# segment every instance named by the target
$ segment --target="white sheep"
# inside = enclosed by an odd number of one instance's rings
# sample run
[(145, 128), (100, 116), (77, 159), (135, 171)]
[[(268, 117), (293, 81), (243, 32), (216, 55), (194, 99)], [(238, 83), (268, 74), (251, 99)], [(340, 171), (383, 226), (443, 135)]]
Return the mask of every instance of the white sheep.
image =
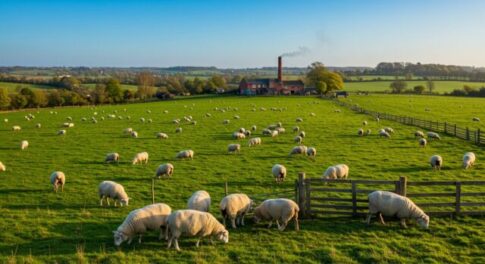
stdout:
[(261, 138), (257, 137), (255, 138), (251, 138), (249, 141), (249, 147), (259, 145), (261, 145)]
[(123, 133), (129, 135), (133, 132), (133, 129), (131, 128), (127, 128), (123, 130)]
[(235, 132), (232, 134), (232, 138), (237, 139), (245, 139), (246, 135), (245, 137), (245, 134), (239, 132)]
[(168, 137), (169, 136), (165, 133), (160, 132), (158, 133), (157, 134), (157, 138), (160, 139), (167, 139)]
[(363, 126), (367, 126), (368, 124), (368, 122), (366, 121), (364, 121), (362, 122)]
[(271, 135), (272, 131), (269, 129), (263, 129), (262, 131), (262, 135)]
[(257, 126), (255, 125), (254, 124), (251, 128), (252, 131), (256, 131), (257, 130)]
[(294, 126), (292, 130), (294, 132), (298, 132), (300, 130), (299, 126)]
[(424, 138), (424, 133), (423, 132), (418, 130), (419, 131), (415, 131), (414, 134), (415, 138), (419, 138), (417, 137), (421, 138)]
[(281, 127), (277, 127), (276, 130), (278, 133), (279, 134), (285, 133), (286, 129), (285, 131), (285, 128)]
[(20, 146), (21, 144), (21, 150), (25, 150), (27, 147), (28, 149), (29, 143), (27, 140), (22, 140)]
[(303, 122), (303, 119), (301, 118), (296, 118), (296, 122)]
[(101, 182), (98, 188), (98, 192), (100, 199), (100, 206), (103, 206), (103, 200), (106, 200), (107, 205), (109, 206), (109, 198), (113, 199), (115, 201), (114, 205), (115, 207), (117, 203), (119, 200), (120, 206), (126, 205), (127, 207), (129, 203), (129, 198), (125, 191), (123, 186), (122, 185), (112, 181), (104, 181), (102, 182)]
[(312, 147), (308, 147), (307, 150), (306, 155), (307, 153), (307, 156), (315, 158), (313, 157), (315, 157), (317, 152), (316, 149), (317, 148)]
[(248, 137), (252, 135), (250, 134), (252, 134), (250, 130), (246, 130), (244, 133), (245, 136)]
[(119, 247), (123, 242), (128, 240), (128, 244), (130, 244), (135, 236), (139, 234), (139, 238), (138, 242), (141, 243), (142, 235), (146, 233), (149, 230), (159, 231), (159, 239), (162, 238), (163, 231), (162, 227), (166, 228), (167, 217), (171, 214), (172, 210), (169, 206), (163, 203), (156, 203), (131, 211), (120, 226), (113, 232), (114, 238), (114, 244)]
[(178, 240), (181, 235), (190, 236), (197, 236), (198, 238), (196, 245), (198, 248), (202, 238), (208, 236), (217, 238), (225, 243), (229, 243), (229, 233), (223, 225), (213, 216), (209, 213), (192, 210), (178, 210), (169, 215), (167, 222), (166, 237), (169, 237), (167, 248), (170, 248), (173, 243), (177, 251), (180, 251)]
[(331, 166), (327, 168), (322, 177), (322, 178), (327, 179), (344, 179), (348, 178), (349, 172), (349, 167), (345, 164), (339, 164), (337, 165)]
[(230, 120), (226, 119), (227, 120), (223, 120), (223, 124), (225, 124), (225, 125), (230, 123)]
[(306, 134), (305, 131), (301, 131), (299, 134), (300, 137), (305, 138)]
[(367, 129), (364, 134), (365, 136), (369, 136), (371, 133), (372, 132), (371, 129)]
[(239, 131), (238, 129), (239, 133), (245, 133), (246, 129), (241, 127), (240, 129), (239, 127)]
[(364, 136), (364, 130), (365, 129), (361, 128), (358, 130), (358, 135), (360, 136)]
[(172, 123), (177, 124), (181, 123), (180, 122), (180, 120), (179, 119), (176, 119), (172, 120)]
[(240, 119), (241, 118), (237, 115), (233, 115), (235, 116), (232, 118), (236, 119)]
[(250, 211), (253, 201), (245, 194), (237, 193), (235, 194), (231, 194), (226, 196), (221, 200), (220, 205), (220, 209), (223, 220), (223, 225), (226, 226), (226, 219), (230, 219), (232, 228), (236, 228), (236, 225), (244, 226), (244, 216)]
[(183, 127), (177, 127), (175, 131), (175, 133), (181, 133), (183, 129), (181, 128)]
[(287, 173), (285, 166), (279, 164), (275, 164), (272, 168), (272, 173), (275, 178), (276, 183), (283, 182), (286, 177)]
[(37, 123), (36, 126), (36, 128), (41, 128), (42, 127), (41, 123)]
[(183, 150), (185, 151), (180, 151), (176, 156), (176, 158), (185, 159), (183, 158), (188, 158), (193, 159), (194, 153), (194, 151), (192, 150)]
[(211, 202), (211, 198), (208, 192), (201, 190), (193, 193), (193, 194), (189, 199), (187, 205), (187, 209), (191, 209), (200, 211), (204, 212), (208, 212), (210, 208)]
[(383, 129), (382, 128), (379, 132), (379, 136), (382, 137), (390, 138), (391, 137), (389, 133)]
[(272, 225), (273, 221), (276, 221), (279, 230), (284, 231), (289, 221), (293, 219), (295, 224), (295, 230), (299, 230), (298, 216), (299, 208), (297, 204), (293, 201), (288, 199), (281, 198), (277, 199), (269, 199), (262, 202), (259, 206), (255, 208), (254, 213), (253, 222), (258, 223), (262, 220), (270, 221), (268, 227), (269, 229)]
[(425, 147), (427, 144), (427, 140), (424, 138), (420, 138), (419, 141), (419, 145), (423, 147)]
[(5, 123), (8, 123), (9, 120), (6, 118), (4, 120)]
[(427, 132), (427, 135), (428, 139), (435, 139), (440, 140), (441, 138), (439, 134), (435, 132)]
[(300, 154), (301, 154), (305, 155), (307, 152), (307, 147), (305, 146), (296, 146), (290, 151), (289, 155)]
[(394, 133), (394, 129), (390, 127), (387, 127), (383, 129), (387, 132), (387, 133), (392, 134)]
[(156, 172), (155, 177), (161, 178), (161, 176), (165, 176), (170, 177), (173, 175), (174, 170), (174, 166), (170, 163), (165, 163), (167, 164), (163, 164), (158, 167)]
[(141, 123), (145, 123), (145, 118), (141, 117), (140, 120)]
[(472, 152), (468, 152), (464, 154), (463, 159), (463, 168), (466, 169), (467, 169), (473, 166), (475, 162), (476, 158), (474, 153)]
[(120, 155), (118, 153), (114, 152), (115, 153), (110, 153), (106, 155), (105, 162), (106, 163), (116, 162), (119, 163)]
[(138, 133), (136, 131), (132, 131), (131, 133), (131, 137), (136, 138), (138, 138)]
[(63, 192), (63, 188), (65, 184), (66, 179), (64, 173), (60, 171), (54, 171), (50, 176), (50, 181), (53, 186), (53, 190), (56, 192), (57, 192), (59, 187), (60, 187), (62, 192)]
[(137, 153), (133, 159), (132, 162), (133, 165), (140, 164), (146, 164), (148, 163), (149, 155), (147, 152), (139, 152), (141, 153)]
[(13, 126), (12, 129), (14, 131), (21, 131), (21, 127), (16, 125), (17, 126)]
[(439, 155), (433, 155), (430, 159), (430, 164), (433, 169), (437, 169), (440, 170), (443, 165), (443, 158)]
[(294, 142), (300, 144), (302, 144), (303, 140), (304, 139), (300, 136), (296, 136), (295, 138), (294, 136)]
[(370, 224), (371, 217), (376, 214), (379, 214), (380, 222), (385, 225), (384, 221), (383, 216), (395, 216), (400, 219), (400, 223), (402, 227), (406, 228), (406, 219), (412, 218), (416, 219), (416, 221), (421, 227), (425, 228), (429, 228), (429, 216), (424, 213), (417, 205), (408, 198), (391, 192), (383, 191), (374, 191), (368, 195), (369, 203), (369, 211), (366, 222)]
[(271, 132), (271, 137), (275, 137), (279, 135), (279, 131), (278, 130), (274, 130), (272, 131)]
[(479, 122), (480, 122), (480, 118), (476, 117), (474, 117), (473, 116), (472, 121)]
[(65, 130), (59, 130), (57, 133), (57, 135), (66, 135), (67, 131)]
[(227, 149), (229, 153), (233, 153), (240, 152), (241, 146), (240, 144), (229, 144), (227, 148)]
[(2, 172), (6, 171), (6, 167), (0, 160), (0, 172)]

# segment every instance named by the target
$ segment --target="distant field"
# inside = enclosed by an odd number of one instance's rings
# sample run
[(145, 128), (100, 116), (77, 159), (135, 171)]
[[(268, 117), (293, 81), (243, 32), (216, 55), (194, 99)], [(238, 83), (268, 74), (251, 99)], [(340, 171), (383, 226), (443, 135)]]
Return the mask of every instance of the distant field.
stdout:
[[(352, 91), (358, 91), (381, 92), (390, 91), (389, 87), (392, 81), (377, 81), (375, 82), (349, 82), (345, 83), (345, 90)], [(485, 83), (475, 82), (448, 81), (447, 81), (434, 81), (435, 85), (435, 92), (441, 93), (450, 92), (455, 89), (463, 89), (463, 85), (468, 85), (474, 88), (478, 88), (485, 87)], [(407, 81), (407, 89), (413, 89), (413, 87), (419, 85), (424, 85), (426, 88), (426, 81)]]
[[(485, 221), (484, 217), (431, 218), (430, 230), (421, 230), (413, 221), (407, 229), (401, 229), (396, 221), (388, 221), (387, 227), (376, 224), (367, 227), (360, 218), (326, 218), (319, 220), (302, 220), (300, 232), (293, 231), (293, 223), (283, 232), (266, 228), (266, 224), (253, 224), (249, 217), (246, 228), (230, 229), (229, 244), (203, 242), (200, 249), (194, 248), (195, 238), (180, 238), (182, 252), (167, 250), (165, 241), (158, 241), (156, 231), (144, 236), (142, 245), (135, 242), (115, 248), (112, 233), (131, 210), (151, 203), (151, 180), (159, 164), (170, 162), (176, 167), (172, 179), (156, 181), (155, 201), (169, 204), (174, 209), (184, 208), (192, 192), (203, 189), (208, 191), (212, 198), (211, 212), (220, 220), (218, 205), (224, 194), (224, 180), (229, 182), (229, 192), (245, 192), (258, 201), (275, 197), (273, 191), (292, 190), (298, 172), (305, 171), (308, 177), (318, 178), (329, 165), (344, 163), (349, 165), (351, 179), (395, 179), (403, 175), (414, 181), (441, 180), (484, 180), (485, 149), (455, 138), (444, 136), (441, 141), (431, 142), (427, 148), (419, 148), (412, 134), (415, 128), (384, 120), (377, 123), (362, 115), (340, 107), (330, 101), (309, 97), (210, 97), (139, 104), (93, 107), (72, 107), (0, 113), (0, 159), (7, 167), (7, 172), (0, 172), (0, 263), (270, 263), (484, 263)], [(435, 97), (372, 96), (365, 97), (351, 96), (353, 102), (379, 109), (382, 103), (390, 112), (393, 104), (403, 114), (409, 106), (407, 100), (419, 100), (419, 110), (426, 100), (433, 113), (459, 105), (466, 101), (434, 101)], [(131, 199), (128, 208), (99, 207), (97, 187), (102, 180), (114, 180), (124, 185)], [(241, 152), (235, 155), (227, 153), (227, 145), (238, 141), (231, 138), (231, 133), (242, 127), (248, 128), (255, 124), (259, 129), (252, 135), (262, 137), (262, 146), (247, 148), (247, 140), (240, 140)], [(306, 132), (305, 145), (316, 147), (318, 152), (315, 161), (303, 156), (288, 157), (295, 134), (290, 131), (295, 124)], [(64, 193), (54, 194), (49, 183), (49, 175), (54, 169), (66, 172), (67, 182)], [(278, 162), (288, 168), (288, 178), (283, 184), (275, 184), (270, 168)], [(287, 132), (275, 138), (261, 136), (261, 129), (281, 121)], [(465, 171), (461, 168), (461, 156), (468, 151), (475, 151), (479, 160), (473, 169)], [(172, 119), (191, 115), (199, 122), (195, 126), (182, 121), (183, 132), (176, 135)], [(428, 164), (429, 157), (437, 152), (444, 157), (445, 165), (442, 171), (432, 171)], [(129, 162), (134, 154), (146, 150), (150, 155), (149, 164), (134, 166)], [(392, 126), (397, 132), (391, 139), (378, 138), (375, 131), (384, 126)], [(75, 127), (69, 128), (65, 136), (55, 136), (68, 115), (74, 119)], [(195, 150), (194, 160), (175, 160), (175, 153), (185, 149)], [(120, 165), (103, 163), (106, 153), (117, 151), (121, 156)], [(367, 137), (357, 137), (357, 131), (366, 119), (373, 134)], [(128, 127), (134, 128), (141, 136), (136, 139), (123, 135), (122, 130)], [(475, 114), (473, 106), (456, 111), (471, 116)], [(30, 147), (22, 152), (19, 148), (20, 140), (30, 141)], [(161, 140), (155, 138), (156, 132), (167, 132), (170, 138)], [(80, 118), (96, 116), (98, 123), (82, 122)], [(29, 122), (23, 117), (30, 111), (37, 117)], [(118, 115), (123, 119), (100, 119), (110, 114)], [(22, 130), (16, 133), (10, 130), (13, 125), (20, 125)], [(140, 123), (140, 117), (153, 119), (153, 123)], [(216, 111), (215, 107), (228, 108), (226, 112)], [(222, 125), (224, 119), (232, 120), (229, 125)], [(285, 109), (281, 111), (269, 111), (272, 107)], [(43, 124), (41, 129), (34, 128), (37, 122)], [(296, 123), (296, 117), (302, 117), (304, 122)], [(335, 113), (335, 108), (342, 108), (342, 113)], [(394, 103), (384, 104), (389, 98)]]
[[(363, 75), (361, 76), (351, 76), (350, 78), (353, 80), (360, 80), (358, 79), (367, 80), (371, 80), (379, 78), (383, 80), (389, 80), (391, 81), (396, 79), (396, 76), (384, 75)], [(413, 76), (412, 78), (413, 80), (418, 79), (422, 79), (422, 77)], [(405, 79), (405, 76), (397, 76), (398, 79)]]
[[(121, 84), (121, 89), (124, 90), (133, 90), (131, 91), (137, 90), (137, 86), (135, 85)], [(83, 86), (94, 89), (94, 87), (97, 85), (93, 83), (89, 84), (83, 84)]]
[[(384, 112), (397, 115), (401, 115), (442, 122), (448, 122), (463, 127), (468, 127), (471, 129), (479, 128), (485, 132), (485, 98), (470, 98), (445, 96), (401, 95), (370, 94), (367, 96), (361, 96), (355, 95), (343, 100), (347, 100), (369, 110)], [(472, 117), (479, 117), (483, 122), (473, 122)], [(429, 108), (429, 112), (424, 110)]]
[(41, 89), (53, 89), (53, 87), (44, 85), (29, 84), (21, 83), (2, 82), (0, 82), (0, 88), (5, 88), (11, 92), (15, 92), (16, 88), (19, 87), (27, 87), (34, 90)]

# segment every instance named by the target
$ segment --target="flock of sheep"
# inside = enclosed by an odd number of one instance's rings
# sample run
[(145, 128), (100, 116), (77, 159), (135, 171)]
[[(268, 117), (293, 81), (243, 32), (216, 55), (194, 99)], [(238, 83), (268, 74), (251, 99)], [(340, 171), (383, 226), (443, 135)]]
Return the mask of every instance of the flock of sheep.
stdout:
[[(203, 237), (214, 237), (226, 244), (229, 240), (229, 233), (226, 227), (226, 221), (230, 221), (231, 227), (244, 226), (244, 218), (249, 212), (253, 212), (253, 221), (257, 223), (262, 220), (269, 221), (269, 227), (275, 221), (279, 230), (283, 231), (292, 219), (295, 224), (295, 229), (299, 230), (298, 216), (299, 208), (294, 201), (283, 198), (265, 200), (258, 206), (254, 208), (254, 202), (244, 193), (229, 194), (220, 201), (219, 207), (223, 223), (219, 222), (209, 211), (211, 204), (211, 198), (208, 192), (201, 190), (194, 193), (187, 202), (187, 208), (173, 211), (169, 205), (162, 203), (153, 204), (131, 211), (120, 226), (113, 232), (115, 245), (119, 246), (125, 241), (131, 244), (132, 239), (138, 235), (140, 244), (142, 235), (149, 230), (155, 230), (160, 232), (159, 239), (164, 237), (168, 242), (168, 249), (173, 245), (179, 251), (178, 239), (182, 235), (198, 237), (196, 247)], [(381, 222), (384, 223), (382, 215), (389, 216), (397, 215), (401, 219), (401, 223), (404, 227), (406, 218), (415, 218), (418, 224), (426, 228), (429, 226), (429, 217), (408, 198), (390, 192), (376, 191), (369, 194), (369, 214), (367, 220), (368, 224), (373, 214), (378, 214)], [(105, 204), (110, 205), (109, 199), (114, 200), (114, 205), (129, 206), (129, 197), (121, 184), (111, 181), (104, 181), (99, 184), (98, 191), (101, 206)], [(291, 129), (296, 135), (293, 140), (297, 145), (290, 150), (289, 155), (304, 155), (314, 159), (317, 153), (316, 148), (302, 145), (306, 135), (305, 131), (301, 131), (299, 126), (295, 126)], [(247, 143), (248, 147), (256, 147), (262, 144), (262, 137), (252, 137), (258, 130), (256, 125), (252, 125), (250, 129), (241, 128), (231, 134), (234, 140), (242, 140), (250, 137)], [(328, 179), (346, 179), (349, 175), (349, 168), (345, 163), (328, 167), (324, 172), (321, 178)], [(287, 132), (280, 121), (261, 130), (261, 136), (275, 137)], [(60, 171), (55, 171), (50, 176), (50, 182), (53, 187), (54, 191), (63, 190), (66, 180), (65, 174)], [(275, 164), (270, 170), (277, 183), (283, 182), (288, 174), (285, 165)], [(155, 173), (155, 177), (172, 177), (174, 170), (174, 165), (170, 163), (160, 164)], [(148, 152), (141, 152), (136, 154), (132, 160), (132, 165), (148, 163), (149, 156)], [(475, 163), (475, 154), (469, 151), (463, 158), (463, 165), (466, 170)], [(176, 154), (176, 158), (183, 159), (194, 159), (194, 150), (183, 150)], [(443, 164), (442, 156), (435, 155), (430, 158), (430, 163), (433, 168), (440, 169)], [(120, 156), (117, 152), (107, 153), (105, 163), (119, 162)], [(241, 143), (232, 143), (227, 146), (228, 153), (237, 153), (241, 151)], [(394, 131), (391, 127), (380, 129), (378, 136), (390, 138)], [(422, 131), (415, 131), (415, 137), (419, 138), (419, 145), (426, 146), (427, 142)], [(122, 132), (134, 138), (138, 137), (138, 132), (129, 127)], [(361, 128), (357, 131), (359, 136), (367, 136), (371, 135), (371, 130)], [(183, 119), (176, 119), (172, 121), (177, 127), (174, 133), (182, 133), (182, 129), (179, 125)], [(190, 116), (183, 116), (184, 121), (194, 125), (198, 123)], [(73, 128), (72, 117), (67, 117), (68, 122), (61, 125), (66, 128)], [(427, 138), (439, 140), (440, 136), (433, 132), (427, 132)], [(167, 133), (160, 132), (155, 136), (160, 139), (168, 139)], [(21, 143), (21, 150), (26, 149), (30, 144), (24, 139)], [(57, 135), (67, 135), (66, 129), (57, 131)], [(5, 171), (7, 167), (0, 161), (0, 171)], [(21, 126), (12, 126), (13, 131), (21, 131)], [(226, 112), (228, 108), (216, 108), (215, 111)], [(139, 121), (151, 123), (151, 119), (141, 118)], [(303, 122), (303, 118), (299, 117), (294, 121), (298, 123)], [(30, 115), (25, 118), (31, 121), (36, 116)], [(230, 120), (226, 119), (221, 122), (225, 125), (229, 124)], [(91, 121), (96, 124), (97, 118), (92, 116)], [(115, 114), (109, 114), (108, 118), (116, 118)], [(282, 111), (283, 109), (272, 108), (273, 111)], [(235, 115), (233, 119), (240, 119), (239, 115)], [(211, 117), (211, 113), (206, 113), (206, 117)], [(368, 122), (364, 120), (363, 125), (367, 126)], [(36, 128), (41, 128), (41, 124), (37, 124)], [(259, 111), (266, 111), (262, 106)], [(87, 117), (80, 120), (86, 122)], [(315, 116), (314, 112), (309, 116)], [(337, 109), (336, 113), (342, 112)]]

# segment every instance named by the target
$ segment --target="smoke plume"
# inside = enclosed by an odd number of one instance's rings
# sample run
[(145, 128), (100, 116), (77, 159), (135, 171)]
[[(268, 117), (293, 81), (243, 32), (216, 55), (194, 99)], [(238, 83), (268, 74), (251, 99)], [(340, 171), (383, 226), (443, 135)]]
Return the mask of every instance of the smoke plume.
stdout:
[(300, 46), (297, 50), (290, 52), (283, 53), (281, 56), (284, 57), (295, 57), (305, 55), (310, 52), (310, 50), (309, 48), (304, 46)]

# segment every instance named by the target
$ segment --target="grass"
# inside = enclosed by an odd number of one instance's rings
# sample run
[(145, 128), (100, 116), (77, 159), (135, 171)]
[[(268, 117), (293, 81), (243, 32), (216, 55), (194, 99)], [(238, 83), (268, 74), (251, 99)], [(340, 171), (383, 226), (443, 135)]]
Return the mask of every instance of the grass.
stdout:
[[(308, 177), (319, 177), (330, 164), (345, 163), (349, 165), (351, 179), (395, 179), (404, 174), (411, 180), (485, 180), (480, 157), (485, 156), (483, 149), (457, 139), (445, 136), (442, 141), (432, 143), (425, 149), (420, 149), (412, 136), (414, 128), (387, 121), (370, 122), (369, 127), (375, 132), (382, 126), (391, 126), (397, 131), (391, 140), (383, 140), (374, 135), (362, 138), (356, 136), (357, 129), (367, 117), (345, 109), (335, 114), (336, 105), (331, 102), (308, 97), (214, 97), (129, 105), (57, 108), (57, 114), (50, 114), (51, 108), (32, 112), (37, 118), (29, 122), (23, 118), (29, 111), (0, 113), (0, 121), (8, 117), (9, 123), (0, 123), (0, 159), (7, 167), (7, 171), (0, 174), (0, 262), (51, 262), (122, 263), (223, 263), (231, 262), (254, 263), (378, 263), (411, 263), (422, 262), (445, 263), (484, 263), (485, 220), (479, 217), (447, 218), (432, 218), (430, 231), (424, 231), (412, 223), (408, 229), (400, 229), (397, 222), (389, 222), (389, 226), (365, 225), (363, 219), (329, 218), (301, 221), (301, 232), (294, 232), (292, 224), (283, 232), (250, 223), (246, 227), (230, 231), (230, 242), (226, 245), (203, 242), (201, 248), (197, 249), (193, 238), (181, 238), (182, 253), (166, 249), (166, 241), (158, 241), (156, 232), (149, 233), (142, 244), (123, 245), (119, 250), (113, 244), (112, 233), (131, 210), (151, 203), (151, 178), (160, 163), (170, 162), (175, 165), (173, 179), (156, 181), (156, 201), (169, 204), (173, 209), (184, 208), (187, 200), (194, 191), (204, 189), (210, 193), (213, 201), (211, 212), (220, 218), (217, 206), (224, 194), (224, 181), (229, 181), (229, 192), (243, 192), (260, 198), (274, 198), (273, 192), (291, 189), (299, 171), (305, 171)], [(228, 155), (226, 145), (235, 142), (230, 135), (240, 127), (258, 126), (258, 137), (262, 128), (279, 121), (286, 127), (287, 133), (273, 139), (264, 136), (262, 146), (248, 148), (244, 139), (240, 155)], [(102, 180), (114, 180), (123, 184), (132, 199), (128, 208), (98, 207), (97, 186)], [(307, 134), (304, 144), (318, 148), (315, 161), (302, 157), (288, 157), (295, 136), (290, 131), (298, 116), (305, 120), (298, 124)], [(49, 174), (55, 170), (61, 170), (66, 174), (67, 182), (63, 193), (54, 193), (49, 183)], [(289, 177), (282, 185), (275, 185), (270, 168), (276, 163), (285, 164)], [(460, 166), (462, 154), (467, 151), (475, 151), (479, 163), (471, 170), (463, 171)], [(445, 159), (445, 169), (440, 172), (429, 170), (427, 159), (437, 152)], [(170, 121), (191, 114), (198, 122), (196, 126), (183, 123), (183, 133), (174, 134), (176, 126)], [(136, 152), (147, 151), (150, 155), (149, 165), (133, 166), (129, 162)], [(74, 119), (75, 126), (63, 137), (55, 136), (56, 132), (69, 115)], [(180, 161), (174, 159), (176, 152), (191, 148), (196, 152), (193, 160)], [(102, 163), (106, 154), (113, 151), (121, 153), (120, 165)], [(123, 136), (122, 129), (133, 127), (141, 136), (136, 139)], [(131, 120), (107, 119), (101, 122), (101, 117), (115, 112), (116, 116), (131, 116)], [(81, 122), (82, 117), (89, 118), (98, 112), (99, 123)], [(31, 146), (22, 152), (18, 146), (22, 139), (28, 139)], [(169, 134), (169, 140), (156, 140), (155, 134), (162, 131)], [(152, 118), (154, 123), (140, 123), (140, 117)], [(22, 125), (22, 131), (15, 133), (10, 129), (14, 125)], [(223, 113), (213, 108), (238, 107)], [(270, 107), (284, 108), (284, 111), (269, 111)], [(222, 125), (223, 119), (231, 119), (230, 125)], [(42, 129), (35, 129), (35, 123), (42, 123)], [(266, 107), (268, 111), (259, 111), (259, 107)], [(213, 117), (204, 116), (208, 111)], [(239, 121), (232, 118), (239, 114)]]
[(16, 92), (17, 87), (26, 87), (34, 90), (45, 89), (53, 89), (53, 87), (45, 85), (35, 84), (18, 83), (6, 82), (0, 82), (0, 88), (6, 88), (10, 93)]
[[(381, 92), (390, 92), (390, 85), (392, 81), (370, 81), (366, 82), (351, 82), (345, 83), (344, 89), (348, 91), (358, 91)], [(485, 83), (477, 82), (451, 81), (434, 81), (435, 87), (434, 91), (441, 94), (452, 91), (455, 89), (463, 89), (463, 85), (468, 85), (473, 88), (480, 88), (485, 86)], [(426, 81), (406, 81), (407, 85), (407, 89), (412, 89), (418, 85), (424, 85), (426, 88)]]

